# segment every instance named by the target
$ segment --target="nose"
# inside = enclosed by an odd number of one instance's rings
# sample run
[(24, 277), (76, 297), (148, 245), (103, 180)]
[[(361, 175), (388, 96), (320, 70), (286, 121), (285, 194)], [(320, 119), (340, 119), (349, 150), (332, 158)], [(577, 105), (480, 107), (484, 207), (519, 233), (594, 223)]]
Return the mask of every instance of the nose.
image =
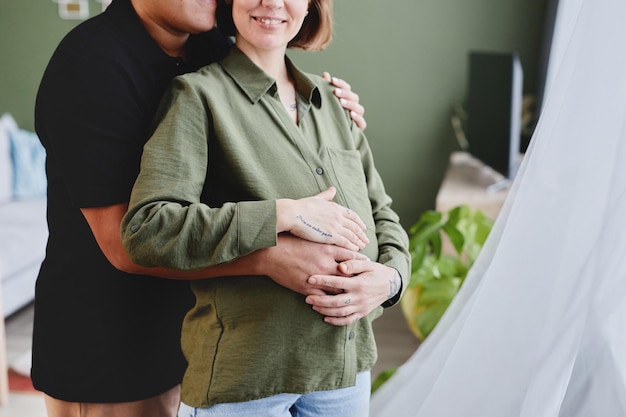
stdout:
[(261, 3), (264, 6), (274, 8), (278, 8), (283, 6), (284, 2), (283, 0), (262, 0)]

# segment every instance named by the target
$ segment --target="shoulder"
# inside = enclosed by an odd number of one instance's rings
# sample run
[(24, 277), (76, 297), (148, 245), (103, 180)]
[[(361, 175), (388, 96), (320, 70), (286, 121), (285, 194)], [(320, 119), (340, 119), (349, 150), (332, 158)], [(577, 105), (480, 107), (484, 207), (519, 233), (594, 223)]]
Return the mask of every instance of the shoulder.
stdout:
[(67, 59), (75, 59), (88, 56), (92, 56), (103, 55), (109, 53), (119, 53), (127, 48), (120, 37), (111, 26), (104, 15), (98, 15), (81, 23), (66, 34), (57, 47), (54, 54), (56, 56), (62, 56)]
[(183, 106), (188, 109), (204, 109), (205, 112), (211, 107), (213, 102), (223, 103), (232, 93), (232, 89), (221, 68), (216, 62), (205, 66), (196, 71), (177, 76), (171, 80), (163, 95), (159, 106), (158, 113), (168, 112), (175, 102), (177, 107)]
[(188, 92), (195, 92), (205, 94), (215, 94), (221, 90), (232, 90), (232, 84), (229, 79), (228, 75), (220, 64), (216, 62), (206, 65), (195, 71), (177, 76), (172, 80), (169, 90), (184, 90)]
[(74, 91), (78, 94), (113, 92), (117, 94), (124, 91), (128, 96), (141, 89), (141, 95), (145, 90), (156, 89), (163, 89), (167, 80), (163, 80), (167, 63), (165, 55), (143, 27), (125, 11), (118, 8), (109, 13), (109, 9), (103, 13), (83, 22), (70, 31), (58, 45), (46, 68), (40, 87), (47, 91), (56, 91), (60, 89)]
[(126, 1), (115, 1), (105, 11), (79, 24), (64, 37), (56, 49), (50, 62), (49, 67), (65, 70), (78, 66), (78, 70), (89, 69), (99, 72), (97, 67), (102, 64), (106, 69), (115, 68), (119, 71), (125, 71), (143, 67), (150, 72), (151, 68), (160, 64), (167, 57), (147, 31), (134, 11), (130, 2)]
[(222, 84), (225, 74), (219, 63), (212, 63), (207, 65), (206, 65), (195, 71), (177, 76), (173, 79), (173, 84), (177, 84), (180, 86), (186, 86), (187, 88), (198, 89), (212, 89)]
[(94, 20), (85, 22), (66, 35), (57, 48), (50, 60), (44, 73), (41, 87), (50, 87), (54, 90), (61, 88), (70, 90), (120, 85), (125, 85), (132, 78), (127, 75), (134, 72), (137, 65), (133, 52), (127, 47), (110, 31), (100, 25), (98, 21)]

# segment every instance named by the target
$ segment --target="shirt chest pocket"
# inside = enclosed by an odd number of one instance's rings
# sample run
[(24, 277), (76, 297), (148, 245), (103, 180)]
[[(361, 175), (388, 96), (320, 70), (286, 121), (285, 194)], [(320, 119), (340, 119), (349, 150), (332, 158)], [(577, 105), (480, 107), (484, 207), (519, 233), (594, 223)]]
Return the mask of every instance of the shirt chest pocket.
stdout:
[(358, 150), (345, 150), (330, 148), (326, 148), (326, 150), (336, 182), (338, 191), (337, 202), (346, 206), (357, 213), (365, 223), (370, 233), (375, 231), (374, 221), (372, 215), (372, 209), (370, 201), (366, 177)]

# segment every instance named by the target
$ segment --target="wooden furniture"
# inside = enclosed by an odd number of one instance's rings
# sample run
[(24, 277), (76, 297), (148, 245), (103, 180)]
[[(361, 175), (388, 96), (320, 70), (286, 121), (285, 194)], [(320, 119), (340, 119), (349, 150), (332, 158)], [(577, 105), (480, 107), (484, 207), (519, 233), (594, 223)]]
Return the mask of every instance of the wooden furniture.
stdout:
[(449, 165), (436, 198), (436, 210), (441, 211), (446, 211), (459, 205), (465, 204), (474, 209), (480, 209), (488, 216), (495, 220), (507, 196), (511, 182), (466, 152), (455, 152), (451, 154)]

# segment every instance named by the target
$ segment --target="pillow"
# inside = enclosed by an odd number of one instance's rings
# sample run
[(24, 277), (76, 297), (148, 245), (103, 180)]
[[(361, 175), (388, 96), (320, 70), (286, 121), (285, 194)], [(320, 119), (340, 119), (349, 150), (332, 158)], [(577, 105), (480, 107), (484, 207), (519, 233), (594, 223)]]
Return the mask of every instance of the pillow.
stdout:
[(17, 125), (11, 114), (4, 114), (0, 119), (0, 203), (8, 201), (13, 198), (13, 165), (11, 155), (11, 148), (9, 136), (9, 131), (12, 130), (17, 129)]
[(45, 163), (46, 155), (45, 148), (42, 146), (36, 133), (21, 129), (14, 129), (8, 132), (11, 145), (11, 154), (13, 165), (13, 197), (16, 199), (33, 199), (46, 197), (47, 189), (47, 181), (45, 171)]

